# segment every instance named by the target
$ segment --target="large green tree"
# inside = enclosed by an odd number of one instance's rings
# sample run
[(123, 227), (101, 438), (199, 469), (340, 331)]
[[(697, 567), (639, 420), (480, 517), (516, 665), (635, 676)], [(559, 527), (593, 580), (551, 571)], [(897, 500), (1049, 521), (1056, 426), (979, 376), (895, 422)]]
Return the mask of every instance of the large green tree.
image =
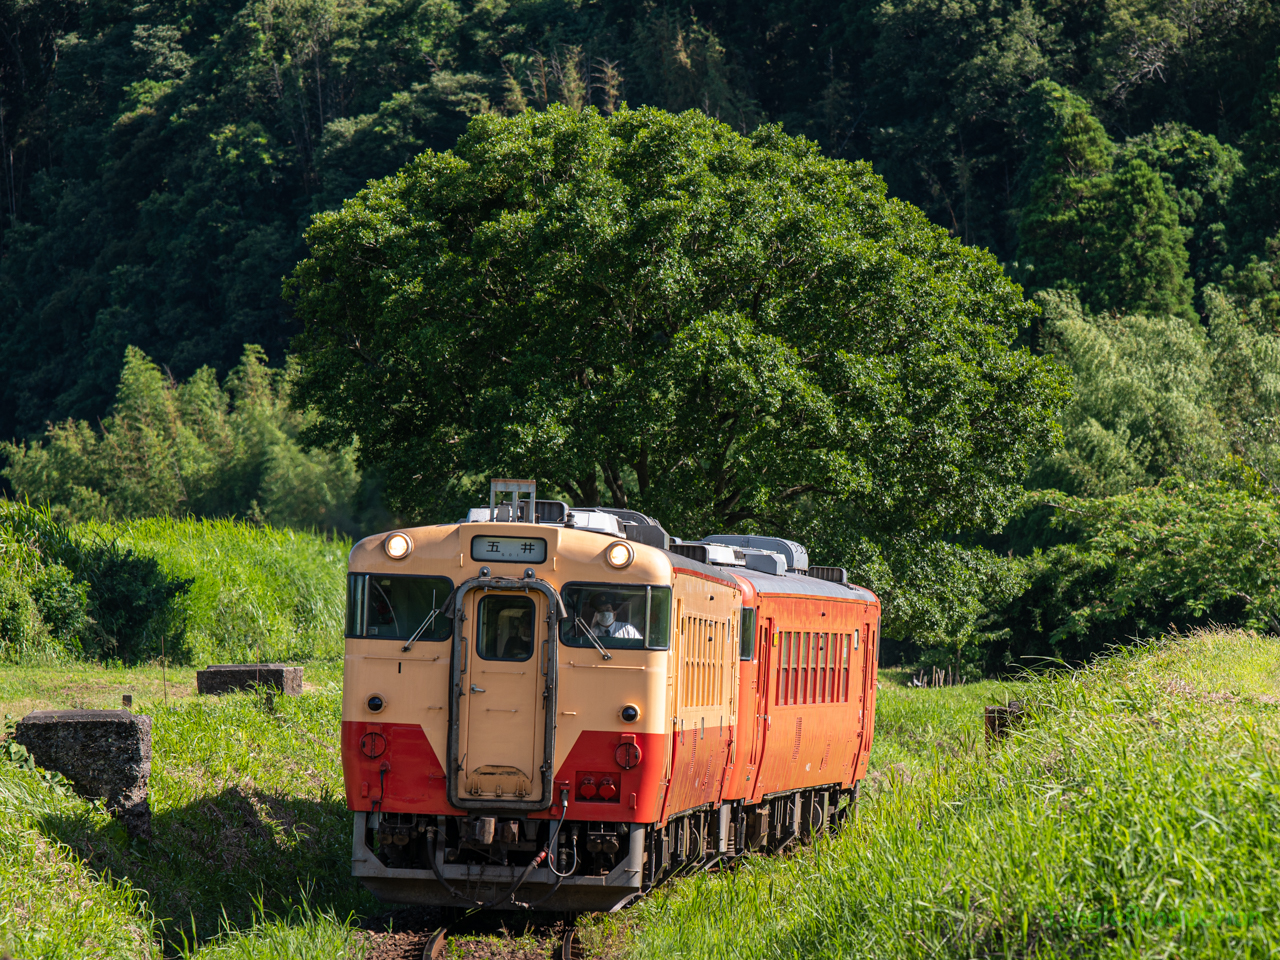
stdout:
[(1081, 98), (1046, 80), (1035, 86), (1044, 101), (1050, 132), (1039, 161), (1040, 173), (1030, 187), (1030, 202), (1020, 217), (1019, 263), (1032, 288), (1075, 290), (1087, 307), (1096, 310), (1129, 310), (1153, 313), (1189, 313), (1192, 293), (1185, 239), (1175, 203), (1166, 192), (1161, 175), (1136, 156), (1117, 169), (1114, 144)]
[[(867, 568), (899, 539), (999, 526), (1017, 500), (1026, 465), (1050, 440), (1063, 385), (1056, 366), (1011, 346), (1034, 311), (990, 255), (955, 241), (910, 206), (890, 199), (869, 166), (825, 159), (813, 144), (764, 126), (747, 138), (698, 112), (620, 111), (611, 117), (553, 107), (547, 113), (475, 118), (453, 152), (427, 152), (332, 213), (318, 215), (306, 235), (310, 250), (287, 289), (303, 326), (295, 399), (322, 412), (311, 439), (333, 443), (358, 433), (362, 457), (387, 469), (389, 495), (408, 513), (448, 520), (477, 475), (530, 475), (585, 506), (603, 502), (650, 511), (684, 537), (725, 529), (804, 530), (837, 559), (859, 556)], [(876, 547), (870, 555), (849, 546), (849, 530)]]

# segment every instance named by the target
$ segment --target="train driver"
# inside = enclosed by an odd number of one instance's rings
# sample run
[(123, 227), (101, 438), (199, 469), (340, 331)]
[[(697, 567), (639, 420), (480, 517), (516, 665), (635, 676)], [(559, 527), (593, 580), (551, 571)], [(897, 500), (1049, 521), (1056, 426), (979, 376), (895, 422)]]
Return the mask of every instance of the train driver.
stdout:
[[(630, 623), (618, 619), (616, 605), (613, 597), (608, 594), (596, 594), (589, 603), (595, 611), (591, 626), (595, 636), (628, 639), (642, 639), (642, 635), (638, 629)], [(621, 606), (629, 609), (629, 603)]]

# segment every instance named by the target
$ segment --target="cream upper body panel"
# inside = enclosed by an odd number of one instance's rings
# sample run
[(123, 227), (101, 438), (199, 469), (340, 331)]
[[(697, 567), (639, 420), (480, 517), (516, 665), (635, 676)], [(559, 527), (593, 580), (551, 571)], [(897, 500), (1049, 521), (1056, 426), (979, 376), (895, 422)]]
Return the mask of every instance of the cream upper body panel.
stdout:
[[(430, 576), (447, 578), (454, 586), (480, 576), (482, 568), (489, 567), (489, 576), (522, 579), (527, 568), (558, 591), (573, 583), (672, 586), (674, 576), (671, 558), (662, 550), (625, 540), (635, 553), (632, 562), (620, 570), (607, 563), (605, 552), (620, 539), (599, 533), (548, 525), (497, 522), (415, 527), (364, 538), (353, 547), (349, 561), (349, 572), (394, 576)], [(610, 649), (607, 662), (595, 648), (557, 644), (558, 656), (556, 764), (573, 745), (578, 731), (607, 729), (639, 733), (668, 733), (671, 726), (664, 709), (675, 654), (675, 623), (668, 649)], [(423, 639), (404, 652), (402, 640), (347, 637), (343, 717), (349, 720), (420, 724), (438, 754), (447, 739), (451, 642)], [(486, 538), (512, 538), (521, 542), (546, 540), (545, 560), (483, 560)], [(390, 557), (383, 545), (394, 532), (408, 535), (413, 548), (400, 560)], [(620, 711), (630, 703), (641, 713), (636, 722), (624, 723)], [(367, 699), (376, 692), (386, 704), (376, 715), (368, 709)], [(481, 546), (473, 554), (473, 541)]]

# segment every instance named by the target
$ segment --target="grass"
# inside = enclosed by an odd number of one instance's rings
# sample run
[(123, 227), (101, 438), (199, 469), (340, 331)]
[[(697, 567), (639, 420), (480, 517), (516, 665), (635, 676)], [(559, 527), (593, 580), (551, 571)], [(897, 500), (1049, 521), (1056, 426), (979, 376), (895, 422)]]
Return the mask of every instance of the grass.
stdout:
[[(46, 903), (32, 902), (25, 915), (33, 927), (47, 932), (66, 927), (69, 946), (84, 932), (59, 920), (54, 896), (57, 871), (71, 871), (92, 893), (90, 901), (112, 911), (105, 929), (142, 930), (126, 948), (104, 948), (100, 956), (145, 956), (147, 950), (180, 952), (184, 941), (199, 945), (200, 956), (359, 956), (362, 948), (349, 918), (377, 914), (381, 906), (349, 875), (350, 821), (342, 791), (339, 743), (341, 664), (330, 661), (305, 666), (303, 695), (273, 698), (245, 693), (215, 698), (193, 697), (194, 670), (168, 669), (169, 706), (165, 705), (160, 667), (0, 667), (0, 708), (16, 717), (35, 707), (118, 707), (121, 691), (134, 694), (134, 711), (152, 717), (153, 758), (150, 785), (153, 839), (130, 842), (118, 824), (79, 797), (56, 795), (22, 770), (33, 791), (51, 793), (48, 801), (13, 819), (22, 802), (0, 811), (0, 834), (24, 823), (26, 849), (40, 849), (50, 865), (42, 874), (24, 869)], [(87, 955), (46, 945), (25, 949), (13, 926), (0, 925), (0, 948), (22, 957)], [(0, 883), (20, 867), (0, 868)], [(1, 909), (13, 911), (8, 888)], [(0, 771), (11, 774), (16, 768), (0, 761)]]
[[(915, 749), (916, 770), (892, 767), (843, 833), (791, 856), (750, 861), (732, 873), (694, 876), (643, 902), (625, 920), (599, 923), (592, 936), (613, 939), (629, 957), (799, 957), (1270, 957), (1280, 944), (1280, 769), (1277, 754), (1280, 641), (1246, 633), (1211, 631), (1117, 652), (1088, 670), (1035, 681), (1022, 690), (1030, 719), (1012, 738), (989, 749), (976, 740), (970, 753)], [(905, 700), (887, 684), (878, 705), (887, 720)]]
[(83, 533), (98, 533), (159, 561), (166, 574), (194, 581), (179, 603), (187, 627), (184, 649), (168, 652), (171, 658), (188, 663), (299, 660), (341, 657), (342, 649), (346, 561), (351, 545), (349, 540), (228, 520), (173, 519), (161, 517), (110, 524), (82, 524)]
[[(667, 887), (620, 916), (595, 918), (585, 925), (589, 940), (635, 959), (654, 957), (1270, 957), (1280, 942), (1280, 739), (1280, 640), (1213, 630), (1117, 653), (1085, 671), (1016, 684), (988, 683), (936, 690), (908, 689), (887, 671), (878, 698), (878, 731), (869, 784), (857, 816), (841, 834), (791, 855), (750, 860), (731, 872), (694, 876)], [(134, 693), (136, 710), (153, 716), (152, 841), (131, 843), (100, 809), (6, 762), (0, 766), (0, 949), (20, 957), (360, 957), (367, 941), (351, 921), (383, 910), (348, 874), (349, 829), (336, 750), (341, 668), (328, 662), (309, 665), (302, 697), (190, 697), (191, 670), (170, 671), (167, 708), (158, 669), (0, 667), (0, 708), (16, 714), (19, 706), (115, 706), (121, 691)], [(1029, 719), (1007, 741), (988, 746), (982, 735), (981, 706), (1014, 698), (1025, 702)]]
[(285, 915), (269, 913), (259, 903), (254, 922), (248, 929), (238, 929), (225, 921), (217, 938), (193, 949), (185, 944), (181, 955), (184, 960), (358, 960), (365, 956), (365, 944), (351, 914), (342, 919), (331, 910), (315, 910), (304, 896), (300, 904), (292, 905)]
[(984, 737), (984, 707), (990, 704), (1005, 704), (1023, 695), (1029, 686), (1025, 683), (989, 681), (939, 688), (913, 688), (906, 685), (910, 675), (907, 671), (885, 669), (880, 672), (880, 688), (877, 693), (875, 737), (868, 770), (867, 786), (875, 790), (889, 777), (915, 774), (931, 767), (941, 759), (966, 757), (976, 753)]

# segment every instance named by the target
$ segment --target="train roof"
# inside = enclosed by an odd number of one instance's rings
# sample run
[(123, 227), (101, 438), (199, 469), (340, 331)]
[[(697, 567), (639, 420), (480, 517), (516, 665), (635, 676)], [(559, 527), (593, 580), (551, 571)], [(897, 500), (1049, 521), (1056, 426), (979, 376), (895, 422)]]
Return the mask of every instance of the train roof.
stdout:
[(761, 571), (736, 567), (731, 570), (735, 576), (749, 581), (760, 595), (798, 595), (878, 603), (876, 595), (863, 587), (846, 583), (840, 583), (814, 578), (802, 573), (792, 572), (776, 575)]
[(731, 572), (722, 567), (713, 566), (668, 550), (661, 550), (671, 562), (673, 567), (682, 570), (729, 585), (736, 589), (740, 589), (739, 585), (735, 582)]

